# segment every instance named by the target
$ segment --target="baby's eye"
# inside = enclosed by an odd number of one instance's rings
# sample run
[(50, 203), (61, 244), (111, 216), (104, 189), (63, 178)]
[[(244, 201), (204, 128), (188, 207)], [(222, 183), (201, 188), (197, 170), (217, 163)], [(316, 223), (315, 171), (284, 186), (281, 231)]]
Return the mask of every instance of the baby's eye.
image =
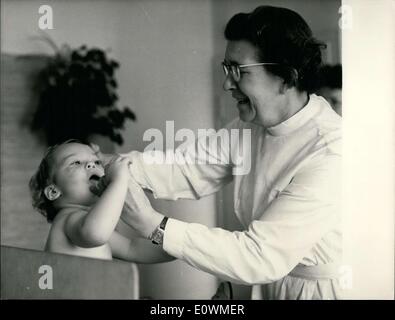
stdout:
[(74, 161), (70, 164), (73, 165), (81, 165), (81, 161), (77, 160), (75, 161)]
[(95, 165), (102, 165), (102, 162), (100, 160), (96, 160), (95, 163)]

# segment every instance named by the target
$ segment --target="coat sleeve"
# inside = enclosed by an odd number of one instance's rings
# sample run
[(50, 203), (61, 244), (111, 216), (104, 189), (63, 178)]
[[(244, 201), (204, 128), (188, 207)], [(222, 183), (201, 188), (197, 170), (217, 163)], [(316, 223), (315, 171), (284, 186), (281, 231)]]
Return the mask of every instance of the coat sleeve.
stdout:
[(235, 120), (226, 127), (213, 134), (201, 136), (192, 143), (184, 147), (180, 147), (174, 151), (168, 150), (165, 152), (155, 150), (147, 151), (142, 153), (135, 151), (121, 155), (128, 157), (132, 163), (130, 167), (131, 173), (139, 184), (145, 189), (151, 190), (155, 198), (174, 200), (181, 198), (188, 199), (196, 199), (216, 192), (232, 180), (240, 161), (235, 161), (235, 155), (240, 147), (235, 139), (231, 139), (231, 129), (237, 127), (239, 120)]

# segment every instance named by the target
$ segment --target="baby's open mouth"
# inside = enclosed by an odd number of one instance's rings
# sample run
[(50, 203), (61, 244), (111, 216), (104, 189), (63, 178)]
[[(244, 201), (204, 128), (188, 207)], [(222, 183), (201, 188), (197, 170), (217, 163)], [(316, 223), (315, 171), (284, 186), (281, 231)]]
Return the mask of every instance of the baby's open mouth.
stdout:
[(103, 183), (100, 183), (102, 177), (99, 176), (95, 174), (94, 174), (89, 177), (90, 188), (89, 188), (92, 193), (98, 196), (100, 196), (103, 191)]
[(93, 175), (89, 177), (89, 179), (90, 183), (94, 184), (98, 184), (97, 183), (100, 179), (100, 177), (98, 175), (94, 174)]

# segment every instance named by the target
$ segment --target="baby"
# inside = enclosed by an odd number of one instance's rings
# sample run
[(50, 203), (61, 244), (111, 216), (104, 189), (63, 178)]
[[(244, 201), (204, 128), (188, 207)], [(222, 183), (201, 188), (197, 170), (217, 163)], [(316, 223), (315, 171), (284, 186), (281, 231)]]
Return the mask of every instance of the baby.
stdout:
[[(70, 140), (64, 143), (49, 148), (39, 166), (38, 170), (30, 181), (30, 186), (34, 207), (47, 218), (48, 222), (52, 223), (45, 249), (47, 251), (109, 260), (113, 257), (134, 262), (161, 262), (171, 260), (171, 257), (158, 248), (154, 248), (148, 240), (140, 239), (131, 240), (123, 236), (115, 230), (120, 217), (128, 190), (130, 175), (128, 166), (130, 162), (127, 158), (115, 157), (104, 168), (96, 153), (90, 146), (80, 143), (75, 140)], [(99, 197), (97, 190), (99, 189), (98, 184), (104, 182), (105, 188)]]

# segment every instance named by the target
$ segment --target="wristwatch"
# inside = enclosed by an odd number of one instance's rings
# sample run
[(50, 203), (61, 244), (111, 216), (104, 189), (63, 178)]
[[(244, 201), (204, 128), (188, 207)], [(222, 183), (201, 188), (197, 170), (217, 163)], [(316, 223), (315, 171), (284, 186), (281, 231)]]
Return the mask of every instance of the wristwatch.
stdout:
[(151, 242), (157, 245), (161, 245), (163, 244), (163, 240), (165, 228), (166, 224), (168, 220), (168, 217), (165, 216), (158, 227), (153, 231), (149, 237), (149, 240), (153, 241)]

